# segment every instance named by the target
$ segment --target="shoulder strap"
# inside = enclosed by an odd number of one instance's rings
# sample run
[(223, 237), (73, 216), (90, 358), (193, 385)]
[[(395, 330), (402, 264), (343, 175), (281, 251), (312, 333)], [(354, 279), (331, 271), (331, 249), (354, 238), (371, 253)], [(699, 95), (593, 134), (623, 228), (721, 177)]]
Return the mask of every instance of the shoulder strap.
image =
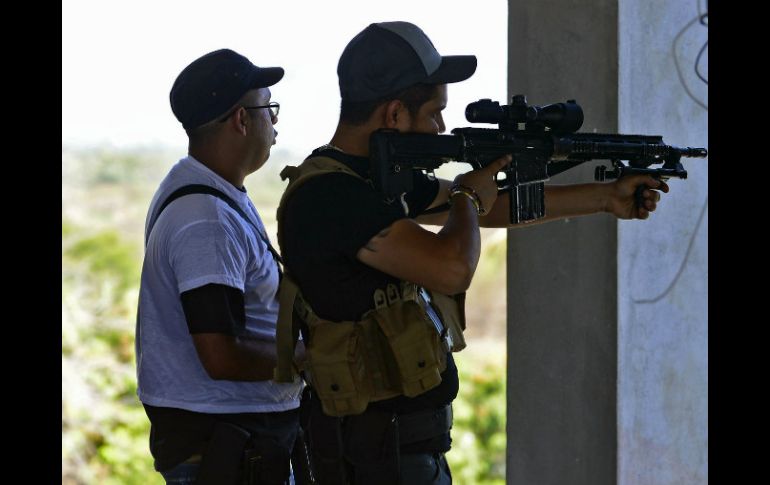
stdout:
[(280, 256), (270, 243), (266, 235), (262, 233), (259, 229), (238, 204), (225, 194), (217, 189), (206, 185), (198, 184), (191, 184), (182, 187), (176, 190), (165, 199), (148, 227), (145, 245), (148, 242), (150, 233), (159, 216), (168, 205), (175, 200), (181, 197), (192, 194), (204, 194), (214, 196), (222, 200), (226, 203), (241, 216), (241, 218), (251, 225), (265, 244), (278, 264), (279, 274), (282, 274), (281, 265), (283, 262)]
[(303, 184), (310, 179), (322, 175), (332, 173), (344, 173), (359, 179), (366, 184), (371, 182), (363, 178), (345, 164), (329, 157), (323, 156), (311, 156), (306, 159), (298, 166), (287, 166), (281, 171), (280, 175), (282, 180), (289, 179), (289, 183), (286, 188), (280, 200), (277, 210), (276, 216), (278, 223), (278, 241), (282, 246), (281, 228), (282, 224), (283, 210), (289, 197)]
[[(293, 360), (294, 352), (299, 332), (292, 316), (295, 309), (301, 310), (303, 320), (307, 321), (312, 312), (302, 298), (300, 290), (290, 276), (286, 275), (282, 280), (279, 289), (279, 314), (276, 329), (277, 364), (274, 370), (274, 381), (279, 382), (291, 382), (298, 373)], [(283, 209), (289, 197), (298, 187), (311, 178), (330, 173), (345, 173), (365, 181), (345, 164), (329, 157), (321, 156), (311, 156), (305, 160), (298, 166), (286, 166), (280, 173), (282, 180), (289, 179), (289, 183), (282, 196), (277, 211), (277, 218), (279, 226), (278, 235), (279, 244), (282, 243), (281, 232)]]
[(279, 311), (276, 329), (276, 351), (277, 361), (274, 369), (273, 380), (277, 382), (292, 382), (297, 374), (294, 365), (294, 353), (299, 333), (299, 329), (294, 324), (292, 315), (295, 301), (298, 292), (298, 288), (292, 279), (286, 275), (281, 281), (279, 288)]

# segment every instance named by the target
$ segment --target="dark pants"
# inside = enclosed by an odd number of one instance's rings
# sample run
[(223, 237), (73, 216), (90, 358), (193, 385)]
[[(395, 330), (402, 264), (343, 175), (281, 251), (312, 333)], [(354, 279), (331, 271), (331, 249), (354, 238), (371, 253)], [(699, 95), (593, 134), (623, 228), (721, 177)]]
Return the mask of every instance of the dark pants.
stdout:
[[(451, 485), (452, 479), (448, 464), (443, 453), (403, 454), (400, 457), (400, 480), (399, 485)], [(357, 481), (356, 483), (366, 484), (366, 481)]]
[(198, 463), (188, 463), (184, 462), (164, 472), (160, 472), (164, 478), (167, 484), (182, 485), (189, 485), (194, 484), (197, 477), (200, 464)]
[[(277, 445), (291, 451), (297, 435), (299, 416), (299, 410), (291, 410), (289, 411), (263, 414), (249, 423), (249, 429), (253, 437), (272, 438)], [(186, 461), (168, 470), (160, 472), (167, 484), (186, 485), (195, 483), (197, 478), (202, 458), (198, 455), (194, 455)], [(287, 483), (294, 484), (293, 475)]]
[[(198, 463), (183, 463), (165, 472), (160, 472), (166, 481), (166, 484), (172, 485), (191, 485), (195, 484), (200, 464)], [(294, 485), (294, 480), (293, 475), (290, 477), (289, 484)]]
[[(400, 485), (451, 485), (452, 481), (451, 473), (443, 453), (431, 454), (409, 454), (401, 455), (401, 465), (400, 469), (401, 477)], [(199, 465), (183, 463), (163, 474), (167, 484), (186, 485), (191, 485), (195, 483), (195, 479)], [(364, 484), (371, 483), (371, 478), (363, 475), (357, 476), (355, 484)], [(294, 481), (292, 476), (289, 482), (293, 485)]]
[(344, 423), (338, 418), (329, 417), (324, 414), (318, 400), (314, 399), (311, 406), (309, 429), (314, 474), (318, 485), (448, 485), (452, 483), (451, 473), (443, 452), (403, 453), (399, 451), (400, 445), (398, 422), (391, 413), (370, 412), (344, 418)]

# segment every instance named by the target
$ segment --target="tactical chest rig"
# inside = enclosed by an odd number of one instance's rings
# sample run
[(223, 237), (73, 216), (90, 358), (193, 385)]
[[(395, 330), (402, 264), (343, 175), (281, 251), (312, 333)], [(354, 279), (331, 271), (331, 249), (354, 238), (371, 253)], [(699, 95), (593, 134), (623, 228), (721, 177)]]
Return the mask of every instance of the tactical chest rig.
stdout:
[[(426, 290), (412, 283), (401, 281), (399, 285), (388, 284), (386, 289), (377, 289), (373, 295), (375, 308), (365, 313), (359, 321), (330, 321), (318, 317), (303, 298), (291, 274), (287, 270), (280, 284), (279, 299), (280, 308), (277, 329), (277, 364), (273, 379), (278, 382), (291, 382), (298, 376), (292, 359), (299, 331), (291, 316), (293, 309), (307, 326), (309, 333), (306, 348), (305, 378), (311, 383), (322, 404), (324, 413), (330, 416), (343, 416), (363, 413), (369, 403), (401, 395), (412, 397), (423, 393), (437, 386), (446, 367), (446, 353), (460, 351), (466, 346), (463, 334), (465, 327), (464, 294), (449, 296)], [(329, 157), (317, 156), (306, 159), (299, 167), (287, 166), (281, 173), (282, 179), (289, 178), (289, 183), (282, 197), (277, 212), (279, 242), (283, 245), (281, 226), (284, 208), (290, 195), (309, 178), (331, 173), (344, 173), (368, 183), (346, 165)]]

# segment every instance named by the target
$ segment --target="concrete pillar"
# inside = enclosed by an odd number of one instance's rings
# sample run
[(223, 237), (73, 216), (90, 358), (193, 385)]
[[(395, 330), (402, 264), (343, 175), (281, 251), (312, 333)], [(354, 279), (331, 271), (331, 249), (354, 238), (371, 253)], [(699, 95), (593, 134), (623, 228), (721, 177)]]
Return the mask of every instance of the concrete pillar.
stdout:
[[(687, 159), (682, 162), (688, 172), (688, 180), (670, 180), (671, 192), (649, 223), (619, 222), (618, 231), (618, 483), (622, 485), (673, 485), (678, 484), (699, 485), (708, 483), (708, 351), (708, 292), (708, 161), (701, 159)], [(706, 12), (706, 1), (646, 0), (619, 2), (619, 125), (622, 132), (664, 135), (664, 142), (678, 146), (708, 146), (707, 85), (699, 79), (695, 70), (708, 79), (708, 51), (698, 56), (708, 38), (708, 28), (697, 20)]]
[[(706, 483), (706, 280), (707, 172), (704, 160), (684, 161), (691, 177), (686, 181), (671, 181), (672, 191), (649, 221), (620, 221), (603, 214), (508, 231), (508, 417), (507, 483), (512, 484), (581, 484)], [(509, 95), (526, 94), (529, 104), (544, 104), (574, 99), (584, 108), (585, 121), (581, 131), (612, 132), (664, 135), (664, 141), (676, 145), (706, 146), (706, 111), (688, 98), (674, 66), (671, 43), (693, 13), (674, 0), (619, 2), (612, 0), (541, 0), (537, 2), (509, 2)], [(590, 163), (554, 178), (553, 183), (591, 182), (595, 164)], [(703, 88), (688, 78), (689, 88), (705, 98)], [(689, 50), (698, 42), (689, 40), (680, 47)], [(692, 55), (687, 68), (692, 73)]]
[[(508, 231), (508, 352), (507, 483), (512, 484), (563, 485), (576, 484), (606, 485), (614, 483), (616, 471), (616, 314), (616, 221), (608, 216), (598, 215)], [(585, 119), (582, 131), (617, 131), (617, 6), (612, 0), (559, 1), (549, 0), (534, 2), (509, 2), (509, 95), (525, 94), (529, 103), (538, 105), (575, 99), (583, 108)], [(558, 183), (590, 182), (593, 171), (589, 166), (572, 169), (553, 180)]]

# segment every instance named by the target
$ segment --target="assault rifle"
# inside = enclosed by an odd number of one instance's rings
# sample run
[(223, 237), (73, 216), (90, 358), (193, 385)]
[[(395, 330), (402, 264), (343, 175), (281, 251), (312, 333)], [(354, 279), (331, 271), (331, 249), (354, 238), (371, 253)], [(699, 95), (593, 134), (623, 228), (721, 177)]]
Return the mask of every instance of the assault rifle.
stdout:
[[(400, 133), (393, 130), (377, 130), (370, 137), (370, 158), (372, 181), (387, 199), (396, 199), (413, 188), (413, 169), (432, 171), (447, 162), (453, 161), (469, 163), (475, 169), (485, 166), (501, 156), (511, 153), (513, 161), (503, 169), (504, 178), (497, 180), (498, 187), (510, 193), (510, 223), (515, 224), (537, 220), (545, 215), (544, 182), (555, 175), (591, 160), (610, 160), (613, 170), (601, 165), (595, 168), (595, 180), (602, 181), (635, 174), (644, 174), (665, 180), (671, 177), (686, 178), (687, 174), (680, 161), (681, 157), (707, 157), (707, 150), (703, 148), (681, 148), (664, 144), (661, 136), (585, 133), (575, 133), (583, 124), (583, 110), (574, 100), (542, 106), (527, 105), (525, 95), (515, 95), (510, 105), (501, 105), (486, 98), (467, 105), (465, 116), (470, 123), (498, 123), (499, 129), (477, 128), (455, 128), (450, 135)], [(636, 190), (636, 200), (639, 205), (644, 185)]]

